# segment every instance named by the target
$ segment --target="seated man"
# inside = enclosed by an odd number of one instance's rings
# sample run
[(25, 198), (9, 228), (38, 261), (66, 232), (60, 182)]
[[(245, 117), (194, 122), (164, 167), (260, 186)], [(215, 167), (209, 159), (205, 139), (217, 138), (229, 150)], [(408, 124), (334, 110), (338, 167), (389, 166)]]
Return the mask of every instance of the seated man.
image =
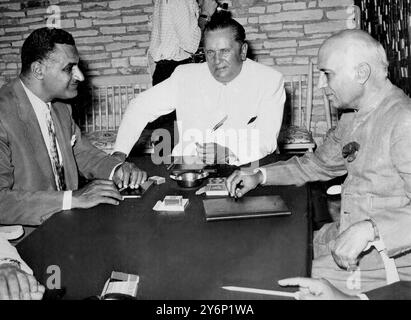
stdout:
[(302, 158), (294, 157), (284, 162), (277, 162), (261, 168), (254, 173), (236, 171), (226, 181), (231, 195), (240, 197), (259, 184), (280, 185), (302, 185), (309, 181), (328, 180), (348, 173), (342, 188), (340, 220), (323, 226), (314, 236), (314, 257), (311, 277), (324, 277), (342, 291), (351, 294), (374, 289), (385, 285), (398, 277), (406, 282), (411, 280), (411, 182), (411, 100), (403, 91), (393, 85), (387, 77), (388, 62), (383, 47), (366, 32), (358, 30), (345, 30), (327, 39), (319, 50), (318, 64), (320, 71), (319, 87), (323, 87), (329, 99), (337, 108), (356, 110), (343, 114), (335, 130), (329, 134), (322, 145), (313, 153), (306, 153)]
[[(179, 135), (179, 142), (172, 151), (174, 156), (198, 156), (207, 163), (218, 163), (243, 164), (257, 160), (273, 152), (277, 145), (276, 140), (281, 126), (285, 96), (283, 78), (281, 74), (273, 69), (250, 60), (246, 58), (247, 48), (244, 28), (233, 19), (214, 14), (213, 19), (206, 25), (204, 33), (204, 46), (207, 63), (182, 65), (177, 67), (171, 77), (141, 94), (130, 102), (119, 129), (114, 149), (127, 155), (130, 151), (147, 123), (153, 121), (160, 116), (176, 110)], [(164, 148), (172, 148), (163, 143)]]
[(42, 299), (45, 289), (43, 285), (39, 284), (32, 274), (32, 271), (20, 257), (16, 250), (7, 240), (0, 236), (0, 300), (38, 300)]
[[(4, 86), (0, 92), (0, 223), (7, 224), (39, 225), (54, 213), (62, 210), (74, 208), (87, 208), (103, 203), (118, 204), (121, 196), (113, 182), (119, 187), (129, 185), (133, 187), (145, 181), (146, 173), (140, 170), (133, 164), (125, 162), (114, 156), (110, 156), (94, 147), (82, 137), (79, 129), (71, 117), (71, 107), (58, 99), (70, 99), (76, 97), (78, 82), (85, 80), (78, 66), (79, 56), (72, 36), (64, 30), (58, 29), (41, 28), (32, 32), (23, 44), (21, 55), (22, 61), (22, 70), (19, 78)], [(78, 190), (78, 172), (88, 179), (98, 179)]]

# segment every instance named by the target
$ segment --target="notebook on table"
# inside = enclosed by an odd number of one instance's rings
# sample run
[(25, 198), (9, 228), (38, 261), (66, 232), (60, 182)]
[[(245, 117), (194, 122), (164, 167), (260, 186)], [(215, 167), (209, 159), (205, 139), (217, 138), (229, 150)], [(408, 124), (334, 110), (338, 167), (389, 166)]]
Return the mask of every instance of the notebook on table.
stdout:
[(268, 196), (253, 196), (241, 198), (237, 201), (231, 198), (211, 199), (204, 199), (203, 203), (205, 211), (205, 216), (207, 221), (222, 220), (234, 219), (253, 218), (266, 217), (284, 215), (290, 215), (291, 212), (282, 198), (278, 195), (272, 195)]

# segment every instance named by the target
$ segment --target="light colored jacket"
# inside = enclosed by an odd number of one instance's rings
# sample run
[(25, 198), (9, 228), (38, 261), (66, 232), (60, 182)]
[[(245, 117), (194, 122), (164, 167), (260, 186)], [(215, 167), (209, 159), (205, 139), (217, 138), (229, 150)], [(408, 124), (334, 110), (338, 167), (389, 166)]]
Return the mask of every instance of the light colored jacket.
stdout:
[[(18, 79), (0, 89), (0, 224), (10, 224), (39, 225), (54, 213), (62, 210), (63, 191), (56, 191), (55, 180), (47, 150), (37, 118), (19, 79)], [(120, 161), (97, 149), (81, 136), (80, 130), (71, 117), (71, 107), (63, 103), (57, 102), (52, 104), (52, 116), (63, 161), (67, 190), (76, 190), (78, 186), (78, 172), (89, 179), (101, 178), (108, 179), (111, 171)]]
[[(356, 112), (344, 114), (335, 130), (329, 134), (324, 143), (314, 153), (308, 153), (300, 158), (295, 157), (286, 162), (280, 162), (266, 166), (267, 172), (267, 179), (266, 184), (292, 184), (301, 185), (308, 181), (327, 180), (337, 176), (348, 174), (342, 189), (342, 200), (339, 230), (340, 233), (356, 222), (370, 218), (375, 221), (380, 235), (386, 246), (389, 255), (397, 257), (411, 249), (411, 99), (400, 90), (389, 82), (386, 86), (378, 95), (371, 106)], [(348, 162), (342, 155), (342, 148), (350, 142), (356, 142), (361, 145), (354, 161)], [(407, 260), (411, 263), (411, 255), (407, 254), (400, 259)]]

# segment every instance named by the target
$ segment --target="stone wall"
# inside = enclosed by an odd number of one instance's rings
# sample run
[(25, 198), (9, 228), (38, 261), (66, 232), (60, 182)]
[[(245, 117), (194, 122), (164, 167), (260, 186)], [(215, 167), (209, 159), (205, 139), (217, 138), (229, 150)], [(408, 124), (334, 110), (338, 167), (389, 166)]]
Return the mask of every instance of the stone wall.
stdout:
[[(85, 74), (89, 76), (119, 74), (148, 73), (146, 50), (149, 44), (153, 6), (154, 0), (114, 0), (110, 1), (48, 0), (32, 1), (0, 0), (0, 86), (16, 76), (20, 67), (20, 48), (24, 40), (31, 31), (50, 23), (55, 23), (59, 11), (61, 19), (61, 27), (72, 33), (76, 41)], [(354, 27), (352, 21), (354, 14), (349, 10), (354, 0), (228, 0), (229, 8), (237, 20), (245, 26), (249, 43), (254, 59), (267, 65), (306, 64), (311, 60), (315, 63), (319, 46), (329, 35), (338, 30)], [(319, 142), (326, 131), (325, 120), (321, 97), (315, 89), (312, 131)]]

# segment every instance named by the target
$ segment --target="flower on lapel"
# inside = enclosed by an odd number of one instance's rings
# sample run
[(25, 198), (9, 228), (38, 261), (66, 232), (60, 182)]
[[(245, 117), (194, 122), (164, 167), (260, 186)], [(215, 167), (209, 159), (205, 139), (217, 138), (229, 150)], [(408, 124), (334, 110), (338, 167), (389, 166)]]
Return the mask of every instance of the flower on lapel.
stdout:
[(355, 160), (356, 158), (356, 156), (360, 148), (360, 145), (356, 142), (350, 142), (343, 147), (342, 151), (342, 155), (344, 159), (346, 158), (348, 162), (351, 162)]
[(73, 147), (75, 145), (76, 141), (76, 135), (73, 135), (71, 139), (71, 146)]

